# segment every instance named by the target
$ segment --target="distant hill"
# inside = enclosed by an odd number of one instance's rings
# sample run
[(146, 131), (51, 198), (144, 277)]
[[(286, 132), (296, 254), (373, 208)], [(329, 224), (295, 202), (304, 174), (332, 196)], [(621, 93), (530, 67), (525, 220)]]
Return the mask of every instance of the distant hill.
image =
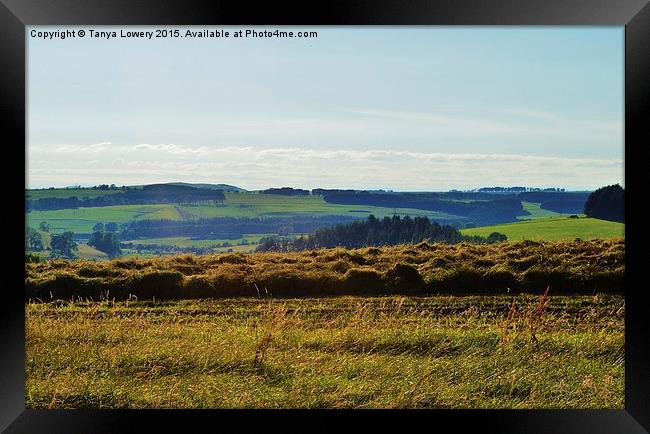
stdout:
[(225, 201), (224, 190), (200, 188), (189, 185), (169, 184), (151, 184), (136, 188), (115, 189), (117, 193), (81, 199), (75, 196), (65, 198), (57, 197), (42, 197), (38, 199), (31, 199), (28, 192), (26, 202), (26, 211), (43, 210), (72, 209), (82, 207), (101, 207), (121, 205), (136, 205), (169, 203), (182, 204), (221, 204)]
[(196, 183), (173, 182), (171, 183), (166, 183), (166, 185), (183, 186), (189, 186), (197, 188), (212, 190), (221, 190), (225, 192), (246, 192), (247, 190), (234, 186), (226, 184), (218, 184)]

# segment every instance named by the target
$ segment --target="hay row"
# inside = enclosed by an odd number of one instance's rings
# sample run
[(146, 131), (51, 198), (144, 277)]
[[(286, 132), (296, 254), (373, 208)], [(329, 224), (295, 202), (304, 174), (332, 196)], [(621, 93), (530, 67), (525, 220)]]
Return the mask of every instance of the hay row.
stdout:
[(284, 253), (182, 255), (153, 258), (122, 258), (109, 261), (55, 260), (39, 263), (26, 263), (26, 295), (28, 299), (69, 299), (73, 297), (123, 299), (135, 296), (139, 299), (169, 299), (248, 296), (298, 297), (309, 296), (450, 293), (455, 294), (494, 294), (524, 292), (538, 293), (550, 286), (550, 294), (606, 292), (619, 293), (623, 292), (624, 262), (624, 239), (558, 242), (538, 242), (528, 241), (480, 245), (463, 243), (454, 245), (421, 243), (417, 245), (374, 247), (350, 250), (340, 248)]

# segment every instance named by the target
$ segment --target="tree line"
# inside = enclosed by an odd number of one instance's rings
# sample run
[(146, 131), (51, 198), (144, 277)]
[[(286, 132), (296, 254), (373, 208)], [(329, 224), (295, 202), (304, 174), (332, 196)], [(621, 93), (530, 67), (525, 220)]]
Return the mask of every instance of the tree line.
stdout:
[(495, 232), (486, 237), (472, 236), (464, 236), (453, 226), (430, 221), (428, 217), (404, 217), (396, 216), (377, 219), (374, 215), (370, 215), (366, 220), (347, 223), (317, 229), (307, 236), (302, 236), (292, 240), (285, 237), (268, 237), (261, 239), (256, 251), (286, 251), (338, 247), (354, 248), (403, 244), (415, 244), (423, 241), (453, 244), (463, 241), (478, 243), (491, 243), (508, 240), (505, 235)]
[(584, 206), (584, 212), (587, 216), (605, 220), (614, 221), (624, 223), (625, 219), (625, 190), (618, 184), (607, 186), (598, 189), (591, 193)]
[(474, 200), (464, 201), (444, 200), (445, 193), (372, 193), (364, 191), (357, 192), (329, 193), (324, 196), (324, 200), (329, 203), (351, 205), (359, 205), (395, 208), (407, 208), (441, 212), (468, 218), (476, 224), (485, 225), (516, 221), (517, 217), (528, 214), (523, 208), (520, 200), (513, 196), (505, 197), (498, 197), (487, 200)]
[(201, 189), (189, 186), (158, 184), (153, 184), (135, 189), (127, 189), (120, 192), (101, 196), (80, 198), (75, 196), (65, 198), (51, 197), (36, 199), (26, 198), (26, 211), (41, 210), (72, 209), (82, 207), (99, 207), (121, 205), (134, 205), (168, 203), (192, 204), (199, 203), (222, 204), (225, 200), (225, 196), (222, 190)]
[(268, 194), (282, 195), (291, 196), (306, 196), (310, 194), (310, 190), (299, 189), (288, 187), (284, 187), (280, 188), (272, 188), (261, 190), (261, 193)]
[(284, 217), (260, 217), (254, 218), (226, 217), (203, 218), (188, 220), (178, 220), (164, 219), (131, 221), (122, 228), (120, 237), (124, 240), (143, 238), (175, 237), (179, 236), (198, 237), (202, 239), (221, 238), (220, 234), (269, 233), (276, 233), (283, 227), (292, 227), (294, 232), (307, 233), (319, 227), (330, 226), (339, 223), (354, 221), (360, 218), (352, 216), (329, 215), (323, 216), (297, 215)]

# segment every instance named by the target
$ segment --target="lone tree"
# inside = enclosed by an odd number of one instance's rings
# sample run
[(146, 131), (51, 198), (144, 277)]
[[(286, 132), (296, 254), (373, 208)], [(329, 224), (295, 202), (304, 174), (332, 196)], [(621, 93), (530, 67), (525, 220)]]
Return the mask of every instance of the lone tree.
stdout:
[(600, 188), (591, 193), (585, 204), (584, 212), (587, 216), (605, 220), (620, 222), (624, 223), (624, 189), (618, 184)]
[(50, 243), (51, 250), (50, 257), (57, 257), (74, 258), (75, 256), (74, 251), (78, 249), (77, 244), (73, 239), (74, 232), (67, 231), (59, 235), (52, 235)]

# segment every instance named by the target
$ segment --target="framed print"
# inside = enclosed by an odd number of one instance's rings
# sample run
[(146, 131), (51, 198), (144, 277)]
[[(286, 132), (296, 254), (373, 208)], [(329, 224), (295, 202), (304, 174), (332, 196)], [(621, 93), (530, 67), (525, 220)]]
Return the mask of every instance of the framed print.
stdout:
[(554, 433), (649, 432), (648, 320), (644, 312), (640, 243), (640, 152), (649, 139), (645, 123), (650, 95), (648, 53), (650, 7), (643, 0), (604, 4), (584, 1), (512, 2), (339, 1), (306, 5), (297, 3), (246, 5), (229, 2), (2, 1), (2, 110), (11, 149), (25, 167), (25, 189), (15, 187), (15, 174), (6, 182), (7, 204), (25, 206), (16, 230), (7, 229), (7, 239), (23, 246), (24, 254), (8, 253), (3, 325), (2, 432), (116, 432), (232, 423), (247, 431), (256, 425), (328, 430), (355, 418), (377, 423), (447, 424), (459, 431)]

